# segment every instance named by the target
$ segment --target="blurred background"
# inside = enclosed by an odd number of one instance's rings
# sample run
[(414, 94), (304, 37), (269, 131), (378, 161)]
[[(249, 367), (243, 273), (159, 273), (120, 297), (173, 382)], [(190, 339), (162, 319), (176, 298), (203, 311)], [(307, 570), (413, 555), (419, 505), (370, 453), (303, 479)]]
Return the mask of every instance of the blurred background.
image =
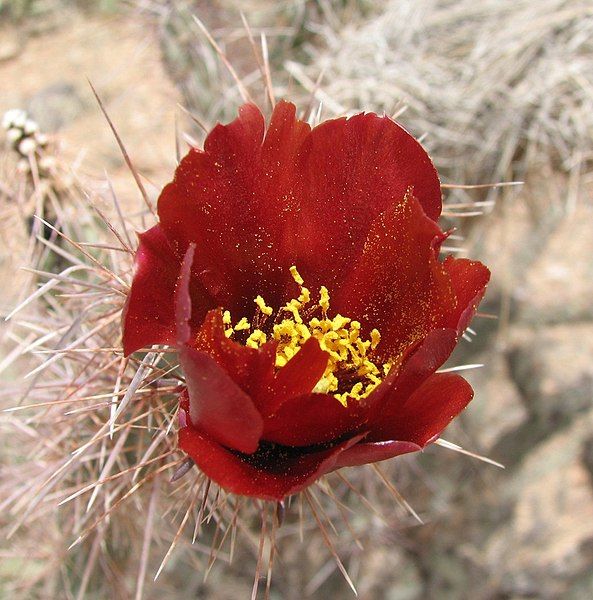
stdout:
[[(266, 106), (265, 86), (240, 14), (246, 17), (260, 54), (263, 33), (275, 92), (327, 118), (364, 110), (391, 114), (426, 145), (441, 175), (447, 206), (445, 224), (457, 227), (451, 251), (484, 261), (492, 269), (492, 282), (469, 337), (457, 350), (451, 364), (484, 363), (466, 374), (477, 392), (471, 405), (444, 438), (505, 465), (503, 470), (441, 447), (431, 447), (421, 456), (393, 460), (384, 468), (426, 524), (420, 525), (405, 517), (380, 520), (362, 506), (352, 518), (353, 527), (362, 534), (364, 550), (353, 548), (347, 531), (341, 533), (347, 565), (363, 599), (469, 598), (474, 599), (563, 598), (579, 600), (593, 597), (593, 115), (593, 6), (590, 0), (288, 0), (132, 1), (0, 0), (0, 115), (13, 108), (25, 109), (51, 143), (57, 160), (68, 165), (72, 215), (88, 194), (104, 194), (108, 189), (105, 172), (127, 212), (140, 211), (141, 201), (114, 139), (92, 95), (87, 79), (94, 84), (153, 199), (171, 177), (176, 163), (176, 142), (201, 142), (204, 133), (186, 111), (207, 125), (232, 118), (241, 102), (238, 87), (194, 16), (206, 27), (254, 99)], [(117, 594), (87, 580), (84, 590), (64, 570), (45, 570), (43, 544), (67, 565), (69, 540), (48, 531), (45, 536), (1, 543), (0, 596), (7, 598), (135, 598), (134, 555), (117, 569)], [(0, 166), (0, 309), (5, 315), (20, 298), (27, 277), (17, 268), (29, 259), (27, 220), (36, 207), (17, 202), (18, 157), (2, 130)], [(302, 545), (289, 539), (274, 572), (272, 598), (349, 598), (351, 593), (322, 544), (314, 538)], [(253, 564), (239, 560), (215, 568), (206, 583), (195, 565), (173, 561), (156, 585), (151, 578), (162, 556), (149, 569), (144, 598), (244, 598), (252, 592)], [(14, 382), (23, 372), (9, 334), (2, 341), (1, 374)], [(7, 438), (15, 422), (2, 417), (3, 450), (14, 466), (19, 457)], [(362, 474), (359, 481), (389, 515), (392, 495), (376, 492)], [(493, 187), (482, 184), (520, 181), (524, 184)]]

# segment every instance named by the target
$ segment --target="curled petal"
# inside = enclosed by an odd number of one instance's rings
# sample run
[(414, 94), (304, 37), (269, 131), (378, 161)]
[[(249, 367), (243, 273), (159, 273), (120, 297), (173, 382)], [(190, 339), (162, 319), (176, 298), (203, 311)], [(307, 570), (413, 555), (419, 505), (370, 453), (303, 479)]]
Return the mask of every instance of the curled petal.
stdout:
[(371, 443), (361, 442), (344, 451), (340, 454), (336, 463), (336, 468), (356, 466), (377, 462), (389, 459), (399, 455), (420, 451), (422, 447), (412, 442), (400, 441), (385, 441)]
[(201, 429), (219, 443), (244, 453), (252, 453), (256, 450), (263, 431), (263, 421), (252, 400), (231, 378), (212, 357), (205, 353), (188, 347), (182, 347), (179, 351), (179, 360), (185, 375), (189, 399), (189, 417), (192, 425)]
[[(157, 344), (174, 344), (177, 338), (175, 314), (175, 291), (180, 273), (181, 260), (177, 256), (163, 229), (159, 224), (139, 235), (139, 244), (135, 258), (135, 274), (123, 313), (122, 321), (124, 354), (128, 355), (141, 348)], [(194, 276), (189, 284), (193, 317), (189, 323), (194, 329), (203, 317), (207, 308), (211, 306), (212, 300)]]
[(269, 500), (280, 500), (307, 487), (324, 474), (334, 469), (339, 456), (345, 450), (357, 443), (363, 436), (357, 436), (327, 449), (318, 449), (307, 452), (265, 446), (252, 458), (228, 450), (195, 428), (187, 427), (179, 431), (179, 445), (196, 463), (202, 472), (211, 478), (227, 492)]
[[(396, 376), (392, 389), (401, 401), (405, 401), (413, 392), (447, 360), (455, 347), (457, 340), (457, 332), (452, 329), (437, 329), (432, 331), (418, 344), (409, 350)], [(391, 408), (384, 403), (381, 410), (384, 415)]]
[(229, 347), (238, 346), (225, 337), (220, 311), (211, 311), (208, 318), (199, 331), (198, 338), (209, 342), (208, 349), (222, 352), (209, 354), (187, 346), (191, 335), (190, 321), (192, 308), (189, 287), (195, 244), (190, 243), (183, 260), (175, 291), (175, 314), (177, 326), (177, 340), (180, 363), (186, 376), (189, 412), (192, 424), (199, 427), (221, 443), (233, 449), (248, 453), (254, 452), (258, 445), (263, 429), (263, 421), (251, 398), (221, 366), (229, 362), (220, 359), (233, 357), (231, 372), (236, 377), (241, 374), (258, 377), (261, 373), (254, 373), (253, 362), (265, 369), (263, 353), (243, 347), (233, 355)]
[(376, 327), (381, 332), (381, 341), (376, 351), (379, 361), (399, 361), (406, 349), (425, 338), (428, 333), (439, 326), (445, 316), (455, 309), (457, 301), (450, 279), (442, 264), (438, 260), (438, 247), (443, 238), (443, 234), (436, 223), (426, 216), (418, 200), (408, 195), (403, 203), (379, 216), (372, 225), (362, 254), (350, 271), (339, 291), (332, 299), (332, 307), (342, 314), (350, 315), (360, 320), (367, 332)]
[(191, 335), (191, 328), (189, 324), (191, 317), (192, 310), (191, 301), (191, 296), (189, 291), (189, 287), (191, 275), (191, 270), (195, 252), (195, 244), (190, 244), (182, 262), (175, 290), (174, 300), (175, 306), (175, 315), (177, 338), (177, 345), (184, 345), (189, 342)]
[(314, 128), (303, 143), (295, 169), (298, 173), (294, 196), (305, 219), (296, 214), (298, 221), (292, 225), (291, 236), (285, 236), (292, 257), (298, 257), (296, 263), (305, 279), (314, 289), (324, 284), (331, 291), (338, 290), (345, 275), (361, 253), (373, 222), (384, 211), (402, 204), (408, 192), (412, 192), (430, 219), (437, 220), (442, 206), (440, 184), (436, 170), (424, 149), (406, 130), (389, 118), (370, 113), (329, 120)]
[(140, 348), (157, 344), (169, 344), (175, 341), (175, 324), (174, 309), (172, 300), (179, 270), (179, 262), (161, 226), (157, 225), (144, 233), (139, 234), (139, 244), (135, 257), (135, 270), (134, 279), (123, 312), (123, 338), (124, 354), (128, 355)]
[(470, 385), (461, 377), (455, 374), (443, 373), (433, 375), (427, 379), (408, 397), (402, 402), (397, 389), (393, 390), (393, 398), (385, 398), (384, 405), (389, 407), (389, 413), (383, 415), (369, 426), (370, 430), (367, 440), (371, 442), (396, 440), (410, 442), (422, 447), (437, 437), (446, 427), (467, 405), (473, 397), (473, 391)]
[(227, 125), (217, 125), (207, 137), (203, 151), (193, 148), (177, 168), (174, 181), (165, 187), (159, 199), (158, 212), (162, 226), (169, 238), (175, 240), (177, 253), (182, 256), (191, 242), (196, 242), (200, 250), (195, 260), (195, 270), (202, 274), (201, 279), (218, 304), (236, 313), (247, 316), (253, 312), (252, 289), (270, 278), (269, 272), (275, 269), (269, 247), (273, 242), (265, 226), (267, 221), (259, 216), (269, 211), (276, 212), (268, 197), (262, 197), (256, 188), (261, 174), (261, 148), (264, 132), (264, 118), (256, 106), (248, 104), (241, 107), (238, 119)]
[(445, 317), (442, 327), (454, 327), (459, 334), (465, 330), (474, 314), (480, 301), (483, 296), (490, 277), (490, 271), (482, 263), (465, 259), (455, 259), (448, 256), (443, 265), (451, 280), (452, 286), (457, 298), (457, 308)]

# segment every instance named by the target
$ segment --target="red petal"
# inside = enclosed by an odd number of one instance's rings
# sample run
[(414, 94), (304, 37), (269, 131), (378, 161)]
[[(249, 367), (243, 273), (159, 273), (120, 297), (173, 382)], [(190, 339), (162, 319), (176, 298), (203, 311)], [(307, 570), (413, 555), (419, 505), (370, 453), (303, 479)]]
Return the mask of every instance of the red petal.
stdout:
[(285, 401), (276, 414), (264, 420), (263, 439), (288, 446), (308, 446), (330, 442), (359, 430), (366, 419), (366, 411), (362, 405), (354, 401), (349, 402), (347, 407), (343, 406), (334, 396), (323, 394), (308, 394)]
[(267, 500), (281, 500), (287, 496), (298, 492), (307, 487), (320, 477), (334, 468), (340, 453), (360, 441), (361, 435), (328, 449), (305, 453), (296, 451), (288, 452), (282, 457), (278, 456), (273, 457), (264, 465), (249, 464), (248, 457), (243, 457), (228, 450), (194, 428), (188, 427), (179, 431), (179, 445), (195, 462), (199, 469), (229, 493), (255, 497)]
[(144, 233), (139, 234), (139, 244), (135, 257), (135, 274), (123, 313), (123, 338), (124, 354), (127, 355), (143, 347), (155, 344), (169, 344), (175, 342), (175, 326), (173, 296), (179, 270), (179, 262), (160, 226), (157, 225)]
[[(146, 232), (139, 234), (139, 244), (135, 258), (135, 272), (130, 292), (123, 313), (122, 319), (124, 354), (127, 355), (141, 348), (157, 344), (174, 344), (176, 340), (175, 309), (174, 296), (181, 264), (160, 225), (156, 225)], [(192, 328), (199, 323), (205, 312), (206, 307), (211, 306), (211, 300), (197, 280), (193, 278), (190, 286), (193, 310)]]
[(197, 335), (195, 342), (196, 348), (210, 355), (242, 390), (250, 396), (261, 414), (265, 414), (265, 407), (259, 397), (267, 391), (267, 387), (274, 375), (274, 368), (276, 349), (276, 343), (268, 343), (258, 349), (250, 348), (225, 337), (221, 310), (213, 310), (208, 313)]
[(265, 221), (258, 216), (272, 209), (269, 198), (258, 193), (256, 184), (261, 178), (261, 147), (264, 131), (264, 120), (258, 108), (248, 104), (240, 109), (239, 117), (229, 125), (217, 125), (205, 140), (204, 151), (193, 149), (181, 162), (176, 172), (174, 181), (165, 187), (159, 199), (158, 210), (162, 226), (171, 240), (175, 240), (177, 253), (182, 256), (190, 242), (196, 242), (198, 249), (194, 269), (201, 274), (201, 280), (220, 305), (243, 316), (253, 313), (253, 301), (255, 285), (261, 279), (269, 279), (269, 272), (273, 267), (273, 254), (269, 248), (274, 243), (265, 227)]
[(484, 265), (479, 262), (466, 259), (455, 259), (448, 256), (443, 265), (444, 268), (450, 276), (453, 288), (457, 297), (457, 310), (451, 313), (442, 326), (447, 327), (453, 327), (460, 333), (465, 330), (474, 314), (480, 301), (483, 296), (490, 277), (490, 272)]
[(178, 257), (182, 255), (190, 242), (196, 242), (198, 249), (196, 269), (201, 275), (201, 280), (219, 304), (242, 316), (250, 316), (254, 311), (253, 297), (259, 293), (274, 307), (288, 300), (294, 286), (287, 292), (288, 268), (296, 263), (312, 290), (323, 284), (334, 290), (361, 249), (373, 219), (386, 209), (400, 204), (407, 190), (413, 189), (429, 217), (436, 219), (440, 213), (441, 199), (438, 177), (426, 153), (408, 133), (388, 118), (370, 114), (327, 122), (310, 132), (308, 126), (295, 118), (295, 106), (281, 101), (276, 107), (265, 138), (261, 113), (254, 105), (243, 106), (238, 119), (226, 126), (218, 125), (206, 140), (204, 153), (193, 149), (179, 166), (174, 181), (164, 189), (159, 202), (159, 216), (169, 238), (176, 241)]
[(373, 223), (362, 254), (350, 271), (340, 290), (332, 299), (332, 309), (361, 321), (367, 334), (374, 326), (381, 332), (381, 341), (377, 350), (377, 357), (379, 361), (398, 360), (409, 346), (421, 340), (456, 308), (457, 300), (451, 286), (450, 278), (438, 258), (438, 246), (444, 237), (437, 224), (425, 215), (419, 203), (414, 197), (408, 196), (403, 204), (383, 214)]
[(259, 405), (265, 417), (276, 412), (285, 401), (305, 394), (309, 394), (324, 374), (328, 360), (328, 354), (319, 348), (319, 342), (314, 338), (310, 338), (302, 346), (298, 353), (283, 367), (278, 370), (275, 376), (260, 397)]
[[(424, 340), (415, 347), (410, 349), (407, 354), (392, 386), (392, 390), (397, 391), (397, 397), (404, 401), (430, 376), (447, 360), (455, 347), (457, 340), (457, 332), (452, 329), (437, 329), (429, 333)], [(383, 406), (381, 410), (384, 414), (389, 411), (389, 406)]]
[(368, 443), (362, 442), (357, 444), (340, 454), (336, 463), (335, 468), (357, 466), (389, 459), (399, 455), (420, 451), (423, 448), (411, 442), (399, 441), (387, 441), (383, 442)]
[(473, 397), (473, 391), (470, 385), (459, 375), (443, 373), (432, 375), (413, 393), (402, 402), (398, 388), (393, 390), (393, 397), (385, 399), (383, 405), (389, 410), (372, 424), (372, 429), (367, 439), (371, 441), (389, 441), (393, 440), (411, 442), (423, 447), (441, 433), (445, 428), (467, 405)]
[(177, 345), (181, 346), (189, 343), (191, 336), (191, 328), (189, 324), (191, 319), (192, 311), (191, 296), (189, 290), (191, 275), (191, 270), (195, 252), (195, 244), (191, 243), (189, 246), (181, 265), (174, 296)]
[(221, 444), (244, 453), (251, 453), (256, 450), (263, 430), (263, 421), (252, 400), (231, 378), (212, 357), (205, 353), (188, 347), (182, 347), (179, 351), (179, 360), (185, 375), (189, 398), (189, 416), (192, 424), (200, 428)]
[(331, 292), (337, 289), (352, 264), (361, 253), (370, 228), (376, 217), (384, 211), (401, 205), (407, 192), (412, 191), (429, 217), (435, 220), (439, 217), (441, 209), (440, 183), (435, 169), (423, 148), (409, 133), (388, 117), (380, 117), (374, 114), (360, 114), (348, 119), (342, 118), (324, 122), (313, 130), (302, 146), (296, 168), (299, 179), (296, 196), (304, 218), (298, 215), (291, 231), (289, 251), (309, 287), (316, 289), (321, 285), (327, 286)]
[[(449, 329), (438, 329), (429, 333), (424, 340), (407, 349), (401, 362), (393, 367), (390, 373), (376, 389), (365, 399), (361, 401), (367, 410), (371, 433), (366, 441), (381, 440), (386, 438), (373, 438), (373, 423), (388, 422), (397, 415), (401, 407), (414, 392), (418, 388), (445, 362), (455, 347), (457, 340), (457, 334), (455, 330)], [(380, 430), (380, 426), (374, 428)]]

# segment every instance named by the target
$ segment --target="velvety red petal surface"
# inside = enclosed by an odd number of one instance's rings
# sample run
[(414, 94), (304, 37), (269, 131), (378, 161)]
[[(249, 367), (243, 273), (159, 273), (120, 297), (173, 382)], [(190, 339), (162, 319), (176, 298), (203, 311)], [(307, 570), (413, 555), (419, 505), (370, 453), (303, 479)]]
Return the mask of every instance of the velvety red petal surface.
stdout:
[[(174, 295), (180, 269), (181, 262), (160, 225), (156, 225), (144, 233), (139, 234), (139, 244), (135, 258), (135, 272), (130, 292), (123, 313), (122, 322), (124, 354), (128, 355), (138, 349), (156, 344), (174, 344), (176, 340), (176, 329)], [(192, 326), (196, 327), (203, 317), (206, 309), (212, 306), (212, 301), (198, 281), (192, 280), (190, 290), (193, 311)]]
[(253, 105), (243, 106), (237, 119), (227, 126), (218, 125), (207, 138), (203, 151), (193, 150), (182, 160), (173, 182), (162, 191), (158, 208), (162, 226), (171, 240), (175, 240), (177, 256), (182, 256), (190, 241), (197, 244), (195, 272), (218, 304), (242, 316), (249, 316), (254, 311), (253, 298), (259, 292), (270, 305), (277, 306), (289, 299), (295, 289), (287, 285), (289, 267), (295, 263), (313, 290), (324, 284), (332, 290), (338, 286), (349, 265), (362, 250), (369, 228), (375, 217), (387, 208), (401, 203), (407, 190), (412, 189), (429, 217), (436, 219), (440, 213), (441, 199), (438, 177), (426, 153), (408, 133), (390, 119), (370, 114), (328, 121), (312, 130), (296, 118), (293, 104), (279, 102), (266, 133), (261, 112)]
[(375, 327), (381, 332), (381, 340), (376, 353), (379, 361), (398, 360), (409, 346), (418, 342), (441, 323), (444, 317), (456, 308), (457, 300), (449, 277), (442, 264), (438, 260), (438, 245), (444, 236), (437, 224), (426, 216), (419, 203), (414, 197), (408, 195), (405, 202), (384, 213), (373, 223), (362, 254), (356, 263), (352, 265), (339, 292), (332, 297), (332, 309), (361, 321), (367, 333)]
[(157, 225), (144, 233), (139, 234), (139, 244), (135, 257), (135, 273), (131, 289), (123, 313), (123, 339), (124, 353), (127, 355), (140, 348), (154, 344), (167, 344), (175, 342), (175, 320), (172, 300), (180, 264), (161, 227)]
[(346, 408), (334, 396), (323, 394), (310, 394), (294, 397), (283, 403), (279, 410), (272, 416), (265, 419), (264, 426), (263, 439), (290, 446), (306, 446), (325, 443), (341, 438), (346, 434), (353, 434), (359, 431), (366, 420), (366, 412), (363, 406), (356, 402), (350, 402)]
[[(307, 487), (320, 477), (334, 468), (340, 454), (360, 440), (360, 435), (331, 448), (304, 454), (300, 453), (292, 454), (288, 452), (283, 456), (274, 454), (269, 460), (269, 465), (249, 464), (247, 457), (233, 453), (192, 427), (187, 427), (179, 431), (179, 445), (195, 462), (200, 470), (228, 492), (270, 500), (281, 500), (287, 496), (298, 492)], [(265, 456), (258, 458), (265, 462)]]
[(263, 431), (263, 421), (251, 398), (240, 388), (212, 357), (205, 353), (188, 347), (181, 347), (178, 352), (180, 363), (184, 373), (189, 397), (189, 416), (193, 426), (198, 427), (219, 443), (244, 453), (251, 453), (256, 450)]
[(195, 251), (195, 244), (191, 243), (188, 247), (180, 267), (173, 298), (176, 327), (176, 342), (178, 346), (186, 345), (190, 341), (192, 334), (190, 323), (192, 312), (192, 304), (190, 290), (191, 272)]
[(196, 348), (210, 355), (225, 371), (240, 388), (251, 397), (261, 414), (265, 414), (267, 410), (261, 397), (267, 397), (268, 386), (274, 377), (276, 346), (275, 342), (268, 343), (258, 349), (249, 348), (226, 337), (224, 333), (224, 328), (221, 310), (213, 310), (208, 313), (193, 343)]
[(473, 397), (473, 389), (462, 377), (454, 374), (443, 373), (433, 375), (427, 379), (407, 398), (399, 397), (397, 387), (393, 392), (393, 398), (385, 399), (384, 406), (389, 407), (389, 412), (384, 414), (369, 426), (371, 430), (366, 441), (406, 441), (423, 447), (442, 432), (446, 427), (467, 405)]
[(490, 271), (482, 263), (465, 259), (455, 259), (451, 257), (446, 257), (443, 266), (451, 279), (452, 285), (457, 298), (457, 308), (445, 317), (441, 325), (443, 327), (454, 327), (460, 334), (465, 330), (474, 314), (483, 296), (490, 277)]
[(273, 415), (287, 401), (310, 393), (323, 375), (327, 366), (328, 356), (320, 347), (317, 339), (311, 338), (301, 346), (297, 354), (289, 360), (287, 364), (278, 370), (266, 388), (262, 390), (258, 402), (264, 416)]
[(379, 386), (365, 399), (361, 401), (367, 413), (367, 421), (370, 433), (365, 442), (388, 439), (381, 436), (374, 437), (375, 432), (381, 433), (380, 426), (374, 424), (389, 421), (397, 417), (403, 404), (408, 400), (409, 396), (429, 378), (447, 359), (455, 347), (458, 335), (454, 329), (437, 329), (429, 333), (424, 339), (410, 347), (406, 350), (400, 364), (396, 365)]
[(352, 264), (362, 252), (372, 223), (385, 210), (401, 205), (406, 194), (411, 190), (430, 219), (438, 219), (441, 209), (441, 191), (438, 176), (428, 156), (419, 143), (400, 126), (387, 117), (380, 117), (374, 114), (360, 114), (347, 119), (343, 118), (326, 121), (315, 128), (304, 142), (295, 169), (300, 174), (295, 193), (302, 212), (307, 215), (306, 219), (297, 216), (296, 233), (287, 238), (290, 256), (298, 257), (296, 264), (309, 287), (316, 290), (321, 285), (327, 286), (331, 293), (337, 290)]
[(397, 397), (403, 400), (411, 394), (449, 358), (457, 342), (457, 332), (452, 329), (437, 329), (432, 331), (418, 344), (408, 349), (393, 383), (390, 387), (391, 398), (388, 403), (384, 398), (381, 402), (381, 411), (383, 415), (388, 414), (391, 406), (394, 402), (393, 394), (397, 391)]

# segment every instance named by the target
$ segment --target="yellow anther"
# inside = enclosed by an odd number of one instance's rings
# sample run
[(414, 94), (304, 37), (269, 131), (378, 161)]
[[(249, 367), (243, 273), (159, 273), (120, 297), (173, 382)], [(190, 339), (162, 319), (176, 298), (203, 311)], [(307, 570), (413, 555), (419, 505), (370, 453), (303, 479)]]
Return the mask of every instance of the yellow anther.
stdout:
[(303, 321), (301, 315), (299, 314), (299, 310), (301, 307), (300, 301), (293, 299), (284, 306), (283, 310), (292, 314), (293, 318), (296, 323), (302, 323)]
[(324, 314), (329, 310), (329, 304), (330, 298), (328, 289), (325, 286), (321, 286), (320, 291), (320, 299), (319, 304)]
[(348, 323), (350, 323), (350, 319), (339, 314), (337, 314), (332, 321), (332, 329), (335, 331), (343, 330)]
[(374, 373), (369, 373), (368, 372), (367, 377), (373, 384), (377, 385), (381, 383), (381, 379)]
[(232, 328), (236, 331), (248, 330), (251, 326), (246, 317), (244, 317)]
[(363, 390), (363, 386), (362, 382), (357, 382), (352, 388), (349, 395), (356, 398), (360, 397), (360, 394)]
[(267, 306), (262, 296), (258, 295), (255, 299), (254, 301), (262, 313), (268, 316), (272, 315), (273, 311), (272, 307)]
[(289, 270), (295, 282), (300, 286), (302, 286), (304, 282), (303, 278), (302, 278), (297, 269), (296, 266), (291, 266)]
[(311, 337), (311, 333), (307, 326), (303, 324), (297, 324), (295, 329), (302, 343), (306, 341)]
[(222, 321), (223, 319), (223, 324), (228, 325), (232, 324), (231, 323), (231, 316), (230, 311), (227, 310), (223, 312)]
[(256, 329), (249, 336), (246, 341), (246, 346), (253, 348), (258, 348), (265, 344), (267, 340), (267, 336), (262, 330)]
[(370, 346), (370, 342), (368, 341), (362, 341), (361, 339), (357, 339), (355, 343), (357, 350), (360, 355), (364, 357), (365, 356), (367, 351)]
[(304, 287), (301, 287), (301, 292), (298, 298), (298, 300), (302, 305), (306, 304), (310, 302), (310, 290)]
[(377, 329), (373, 329), (370, 334), (371, 336), (371, 349), (374, 350), (378, 345), (380, 341), (381, 337), (380, 333)]

